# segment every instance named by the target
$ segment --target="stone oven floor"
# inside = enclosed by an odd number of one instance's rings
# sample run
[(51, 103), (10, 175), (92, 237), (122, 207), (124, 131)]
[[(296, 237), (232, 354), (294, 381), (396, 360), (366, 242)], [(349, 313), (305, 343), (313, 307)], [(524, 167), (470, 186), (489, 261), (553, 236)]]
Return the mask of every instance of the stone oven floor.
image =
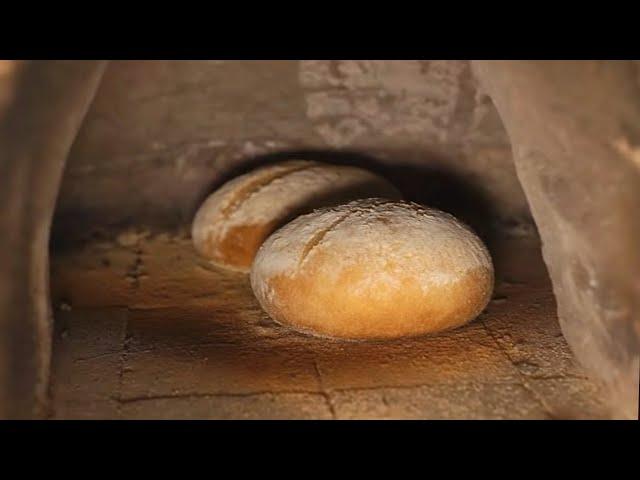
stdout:
[(97, 242), (51, 256), (52, 293), (55, 312), (51, 419), (574, 419), (607, 418), (602, 388), (588, 379), (573, 358), (558, 325), (555, 302), (536, 239), (517, 235), (500, 241), (501, 258), (494, 258), (497, 274), (495, 296), (483, 314), (474, 322), (457, 330), (426, 337), (375, 343), (348, 343), (304, 336), (273, 323), (255, 301), (246, 275), (216, 269), (197, 256), (187, 235), (127, 232), (113, 242)]

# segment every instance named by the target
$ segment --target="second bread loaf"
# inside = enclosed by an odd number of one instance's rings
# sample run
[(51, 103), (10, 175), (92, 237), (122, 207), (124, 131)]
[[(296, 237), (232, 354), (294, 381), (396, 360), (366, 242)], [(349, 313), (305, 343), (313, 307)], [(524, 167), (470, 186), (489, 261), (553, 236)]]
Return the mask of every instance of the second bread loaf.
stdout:
[(359, 198), (380, 197), (400, 199), (401, 195), (393, 185), (383, 178), (367, 170), (349, 166), (342, 166), (302, 160), (292, 160), (256, 169), (233, 179), (209, 196), (197, 212), (192, 227), (192, 237), (196, 250), (217, 265), (239, 271), (248, 272), (258, 248), (271, 233), (295, 217), (320, 207), (333, 206)]

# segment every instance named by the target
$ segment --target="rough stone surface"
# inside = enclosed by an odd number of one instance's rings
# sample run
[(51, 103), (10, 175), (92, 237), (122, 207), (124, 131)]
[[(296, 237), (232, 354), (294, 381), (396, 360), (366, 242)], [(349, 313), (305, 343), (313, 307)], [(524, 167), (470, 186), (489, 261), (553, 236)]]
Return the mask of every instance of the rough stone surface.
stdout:
[[(345, 61), (111, 62), (101, 85), (103, 62), (0, 62), (0, 350), (0, 417), (25, 418), (43, 414), (47, 386), (50, 329), (47, 281), (47, 246), (52, 213), (65, 160), (69, 156), (54, 222), (54, 246), (92, 241), (88, 256), (76, 252), (66, 269), (57, 269), (56, 307), (70, 327), (58, 347), (57, 369), (60, 373), (53, 388), (59, 418), (164, 415), (177, 405), (193, 405), (193, 414), (214, 408), (213, 417), (242, 416), (235, 401), (244, 402), (253, 413), (270, 410), (277, 416), (403, 415), (493, 417), (595, 418), (603, 415), (597, 402), (600, 392), (575, 363), (555, 325), (554, 305), (543, 268), (529, 269), (535, 260), (522, 261), (529, 247), (505, 246), (494, 230), (527, 240), (534, 232), (516, 170), (541, 233), (564, 333), (579, 359), (609, 386), (616, 417), (637, 418), (640, 332), (640, 249), (640, 217), (631, 214), (639, 203), (640, 78), (638, 62), (476, 62), (478, 79), (466, 61)], [(480, 366), (473, 370), (481, 382), (465, 377), (463, 368), (448, 370), (437, 362), (439, 347), (462, 365), (462, 356), (446, 336), (408, 349), (378, 344), (353, 353), (373, 363), (371, 371), (394, 384), (368, 386), (364, 374), (340, 346), (314, 343), (267, 325), (240, 277), (216, 273), (190, 257), (182, 239), (161, 234), (150, 243), (150, 232), (130, 230), (118, 235), (117, 244), (95, 242), (114, 238), (116, 225), (180, 228), (188, 224), (202, 198), (225, 180), (253, 166), (303, 153), (305, 158), (354, 164), (380, 171), (398, 185), (408, 198), (452, 213), (474, 226), (493, 254), (499, 288), (503, 290), (479, 321), (485, 331), (459, 343), (479, 352)], [(168, 367), (183, 368), (184, 355), (195, 356), (194, 373), (181, 384), (168, 368), (166, 378), (137, 375), (127, 361), (152, 368), (166, 344)], [(206, 360), (209, 347), (222, 339), (228, 353), (265, 361), (265, 375), (256, 374), (240, 361), (213, 365)], [(162, 334), (167, 318), (184, 315), (186, 331), (172, 330), (182, 346)], [(463, 410), (444, 400), (456, 390), (468, 405), (486, 404), (487, 408)], [(114, 307), (126, 307), (127, 338), (112, 348), (123, 313)], [(281, 374), (285, 364), (308, 391), (295, 390)], [(526, 398), (533, 403), (504, 411), (503, 398)], [(195, 388), (211, 369), (220, 379), (203, 382), (206, 393)], [(398, 399), (388, 412), (374, 400), (389, 397)], [(408, 369), (383, 360), (406, 356)], [(189, 346), (199, 335), (214, 342)], [(482, 353), (486, 340), (499, 356)], [(225, 374), (236, 366), (240, 372), (237, 381)], [(434, 356), (419, 355), (433, 341)], [(430, 384), (413, 384), (418, 377), (429, 379)], [(344, 368), (332, 361), (343, 355)], [(204, 312), (218, 312), (212, 322)], [(266, 355), (282, 345), (276, 356)]]
[(476, 62), (475, 67), (484, 86), (493, 98), (511, 139), (517, 171), (530, 205), (543, 242), (543, 253), (553, 282), (562, 330), (575, 354), (588, 369), (608, 384), (617, 416), (638, 419), (640, 358), (640, 216), (636, 213), (640, 200), (640, 63), (636, 61), (574, 61), (552, 62), (510, 61), (506, 62)]
[(51, 319), (48, 290), (48, 245), (54, 206), (67, 156), (102, 75), (105, 62), (86, 62), (44, 61), (34, 62), (0, 61), (0, 418), (39, 418), (45, 414), (51, 349)]
[(121, 409), (122, 418), (133, 419), (164, 419), (239, 420), (322, 420), (334, 418), (324, 396), (316, 394), (278, 393), (280, 394), (265, 393), (265, 394), (185, 396), (173, 398), (157, 398), (123, 402)]
[(550, 419), (549, 415), (541, 405), (533, 399), (530, 392), (520, 384), (474, 384), (459, 383), (450, 385), (419, 386), (412, 388), (384, 388), (369, 390), (361, 390), (355, 389), (336, 392), (334, 398), (336, 417), (340, 419), (405, 419), (464, 420), (493, 419)]
[(489, 98), (478, 89), (467, 61), (339, 61), (111, 61), (96, 97), (71, 152), (58, 204), (55, 240), (60, 243), (87, 236), (108, 234), (110, 225), (142, 225), (171, 227), (190, 223), (199, 204), (217, 185), (254, 166), (302, 152), (306, 158), (360, 165), (384, 173), (406, 193), (407, 197), (462, 216), (469, 210), (479, 210), (478, 227), (495, 221), (510, 225), (530, 223), (530, 215), (512, 163), (508, 137)]
[(116, 395), (120, 382), (120, 375), (128, 314), (127, 308), (108, 307), (103, 309), (86, 309), (78, 308), (59, 310), (55, 316), (55, 322), (52, 369), (51, 395), (56, 406), (55, 419), (104, 419), (117, 418), (119, 414), (119, 406)]
[(261, 310), (252, 293), (247, 276), (215, 268), (199, 257), (187, 237), (129, 231), (126, 236), (139, 238), (136, 242), (93, 243), (75, 251), (55, 254), (52, 260), (52, 287), (57, 322), (54, 362), (52, 418), (205, 418), (209, 419), (278, 418), (408, 418), (445, 419), (504, 418), (508, 419), (609, 418), (603, 401), (604, 393), (576, 364), (558, 328), (553, 295), (535, 237), (504, 237), (498, 250), (505, 253), (494, 258), (498, 281), (493, 301), (477, 320), (461, 328), (436, 335), (392, 341), (360, 343), (335, 341), (302, 335), (276, 324)]

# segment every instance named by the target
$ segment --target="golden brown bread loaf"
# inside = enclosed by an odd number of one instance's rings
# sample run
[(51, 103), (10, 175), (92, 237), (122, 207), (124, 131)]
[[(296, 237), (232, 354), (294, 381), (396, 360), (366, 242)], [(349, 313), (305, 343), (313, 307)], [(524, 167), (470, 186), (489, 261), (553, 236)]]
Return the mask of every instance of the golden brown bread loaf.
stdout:
[(292, 160), (260, 168), (235, 178), (210, 195), (198, 210), (192, 225), (192, 238), (197, 251), (219, 266), (241, 271), (248, 272), (256, 252), (266, 238), (275, 230), (300, 214), (307, 213), (318, 207), (337, 205), (351, 200), (370, 197), (401, 198), (401, 194), (385, 179), (361, 168), (333, 165), (312, 161)]
[(482, 241), (468, 228), (449, 214), (412, 203), (368, 198), (332, 208), (324, 208), (297, 218), (271, 235), (260, 248), (251, 270), (251, 285), (260, 304), (275, 321), (301, 331), (321, 336), (351, 339), (378, 339), (419, 335), (457, 327), (474, 319), (488, 303), (493, 289), (493, 268), (490, 256)]

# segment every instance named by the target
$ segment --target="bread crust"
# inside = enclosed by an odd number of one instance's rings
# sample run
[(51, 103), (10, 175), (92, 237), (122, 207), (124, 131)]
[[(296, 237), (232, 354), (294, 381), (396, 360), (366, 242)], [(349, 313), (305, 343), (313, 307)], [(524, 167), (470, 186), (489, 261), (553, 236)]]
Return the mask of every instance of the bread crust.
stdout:
[(275, 230), (297, 216), (319, 207), (335, 205), (359, 198), (378, 196), (399, 199), (401, 195), (394, 186), (383, 178), (366, 170), (354, 167), (333, 165), (312, 161), (292, 160), (260, 168), (229, 181), (205, 200), (197, 212), (192, 225), (192, 235), (194, 246), (199, 253), (218, 266), (247, 273), (258, 249), (266, 238)]
[(325, 208), (299, 218), (272, 234), (259, 249), (251, 273), (251, 285), (260, 304), (275, 321), (299, 331), (325, 337), (359, 340), (385, 339), (426, 334), (458, 327), (476, 318), (489, 301), (493, 289), (494, 275), (490, 255), (480, 239), (468, 228), (449, 214), (408, 202), (368, 199), (333, 208)]

